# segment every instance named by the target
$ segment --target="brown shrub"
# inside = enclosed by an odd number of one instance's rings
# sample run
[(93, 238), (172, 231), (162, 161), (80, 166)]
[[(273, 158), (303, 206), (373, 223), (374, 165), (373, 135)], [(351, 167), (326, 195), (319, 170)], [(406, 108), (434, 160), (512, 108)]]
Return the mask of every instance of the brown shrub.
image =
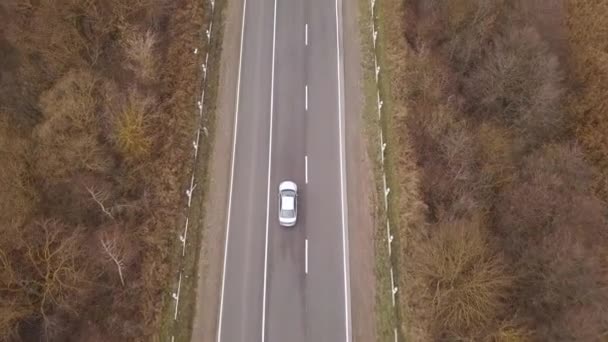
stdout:
[(608, 325), (605, 319), (607, 314), (608, 296), (605, 289), (608, 284), (608, 269), (606, 263), (606, 254), (603, 248), (607, 240), (605, 233), (594, 236), (591, 244), (586, 232), (576, 231), (573, 226), (556, 227), (556, 231), (549, 234), (523, 254), (516, 264), (522, 276), (515, 299), (519, 312), (530, 320), (529, 324), (535, 327), (535, 337), (539, 340), (569, 340), (584, 341), (601, 340), (600, 336), (605, 332)]
[(450, 217), (461, 217), (469, 213), (487, 209), (487, 203), (491, 195), (491, 187), (487, 183), (492, 180), (481, 179), (479, 172), (479, 148), (476, 142), (470, 125), (465, 121), (457, 118), (456, 112), (449, 106), (437, 106), (433, 112), (427, 112), (421, 115), (415, 114), (410, 116), (408, 126), (416, 154), (417, 162), (422, 171), (421, 193), (425, 202), (428, 206), (431, 220), (436, 220), (443, 216)]
[(429, 209), (429, 213), (433, 220), (443, 216), (460, 216), (471, 210), (479, 210), (479, 196), (485, 196), (478, 192), (479, 188), (469, 182), (476, 172), (476, 148), (470, 127), (461, 117), (452, 103), (445, 103), (445, 93), (451, 82), (439, 63), (430, 58), (430, 50), (422, 47), (418, 53), (413, 52), (404, 69), (404, 76), (408, 80), (407, 87), (403, 88), (404, 99), (413, 111), (405, 119), (407, 132), (411, 137), (411, 143), (414, 149), (417, 163), (421, 170), (421, 193)]
[(499, 126), (486, 123), (482, 123), (479, 127), (477, 133), (477, 143), (479, 154), (479, 158), (481, 166), (480, 171), (480, 177), (483, 179), (483, 183), (487, 184), (497, 190), (504, 185), (508, 184), (512, 181), (516, 171), (516, 161), (521, 149), (520, 143), (509, 130)]
[(84, 255), (82, 247), (82, 231), (53, 220), (46, 220), (27, 225), (21, 232), (21, 239), (11, 245), (4, 242), (0, 249), (0, 262), (4, 265), (0, 281), (0, 297), (2, 301), (12, 303), (13, 314), (7, 316), (4, 322), (10, 332), (18, 331), (20, 323), (26, 319), (36, 324), (42, 335), (52, 340), (57, 338), (63, 328), (55, 324), (58, 317), (76, 315), (82, 304), (78, 301), (83, 298), (89, 287), (88, 281), (92, 279), (86, 262), (82, 259)]
[[(452, 73), (461, 76), (455, 83), (462, 86), (463, 93), (468, 100), (468, 109), (464, 110), (470, 114), (498, 122), (510, 128), (517, 128), (517, 134), (525, 136), (532, 143), (556, 136), (563, 132), (567, 124), (560, 100), (564, 92), (562, 83), (563, 75), (556, 55), (551, 52), (548, 45), (537, 32), (534, 26), (525, 23), (524, 18), (517, 3), (502, 1), (457, 0), (453, 1), (430, 1), (417, 5), (420, 18), (417, 28), (421, 38), (418, 48), (430, 62), (425, 62), (429, 70), (424, 71), (422, 79), (408, 77), (408, 83), (421, 90), (421, 96), (430, 96), (441, 99), (446, 96), (444, 86), (437, 84), (420, 89), (424, 79), (432, 79), (438, 72), (444, 80)], [(440, 66), (433, 65), (433, 61), (444, 59), (450, 67), (451, 73)], [(407, 63), (413, 66), (421, 64), (414, 60)], [(447, 96), (456, 95), (451, 89)], [(440, 96), (437, 91), (444, 92)]]
[(90, 71), (82, 71), (71, 71), (63, 77), (50, 89), (41, 96), (40, 104), (44, 118), (42, 123), (35, 128), (34, 135), (36, 142), (35, 155), (36, 171), (40, 178), (55, 179), (60, 179), (81, 171), (106, 173), (112, 166), (111, 160), (99, 138), (99, 130), (96, 112), (98, 98), (95, 93), (95, 87), (96, 79)]
[(557, 1), (533, 0), (515, 1), (514, 6), (516, 10), (520, 15), (523, 21), (535, 27), (543, 39), (550, 47), (551, 51), (557, 55), (562, 62), (567, 62), (568, 58), (568, 49), (566, 19), (566, 1), (563, 0)]
[(446, 336), (482, 336), (494, 319), (501, 314), (513, 282), (513, 278), (510, 274), (501, 256), (494, 251), (489, 241), (485, 224), (478, 216), (470, 220), (445, 221), (431, 227), (428, 240), (418, 241), (411, 245), (413, 252), (410, 272), (414, 277), (413, 281), (420, 284), (420, 295), (424, 296), (426, 302), (425, 306), (431, 311), (429, 324), (437, 337)]
[(29, 142), (17, 132), (16, 128), (10, 124), (7, 117), (0, 113), (0, 175), (0, 189), (2, 189), (2, 196), (0, 196), (0, 227), (18, 227), (24, 224), (30, 216), (36, 205), (37, 193), (33, 186), (29, 168), (27, 164), (28, 156)]
[[(608, 242), (608, 235), (605, 231), (606, 223), (603, 204), (592, 192), (593, 172), (585, 162), (581, 151), (574, 144), (562, 145), (549, 145), (525, 158), (520, 175), (513, 185), (506, 188), (497, 207), (498, 228), (503, 240), (503, 247), (517, 268), (522, 280), (516, 298), (517, 308), (530, 319), (540, 340), (587, 340), (592, 336), (597, 336), (607, 326), (597, 319), (596, 305), (605, 305), (608, 295), (603, 288), (608, 282), (605, 263), (602, 259), (601, 246)], [(569, 324), (567, 319), (579, 319), (579, 324)]]
[(135, 93), (131, 93), (120, 113), (116, 117), (114, 124), (113, 139), (118, 150), (122, 157), (129, 162), (134, 162), (142, 159), (149, 155), (152, 142), (150, 128), (148, 123), (153, 113), (151, 113), (153, 103), (150, 98), (143, 97)]
[(421, 110), (425, 109), (429, 110), (442, 103), (445, 97), (445, 90), (449, 84), (448, 76), (443, 67), (433, 59), (431, 57), (431, 51), (427, 48), (423, 46), (418, 53), (411, 51), (408, 55), (408, 61), (404, 68), (404, 79), (411, 80), (394, 90), (398, 95), (408, 101), (410, 105), (415, 106)]
[(127, 65), (141, 81), (146, 83), (155, 81), (159, 78), (158, 71), (158, 66), (157, 53), (154, 48), (155, 48), (157, 38), (151, 30), (149, 30), (144, 33), (131, 32), (125, 35), (123, 46), (127, 59)]
[(484, 56), (484, 50), (487, 45), (503, 27), (511, 14), (511, 3), (504, 0), (457, 0), (449, 1), (434, 0), (430, 1), (418, 1), (417, 10), (419, 16), (416, 27), (420, 44), (427, 45), (447, 59), (452, 68), (459, 73), (465, 74), (477, 65)]
[(527, 327), (520, 323), (509, 321), (502, 321), (498, 326), (496, 331), (488, 335), (485, 340), (492, 342), (522, 342), (533, 341), (534, 333)]
[(43, 317), (54, 306), (63, 310), (72, 310), (75, 302), (71, 297), (75, 297), (83, 288), (87, 279), (85, 272), (87, 264), (83, 263), (81, 258), (84, 252), (82, 248), (82, 231), (64, 225), (57, 221), (48, 220), (35, 223), (29, 229), (24, 232), (25, 255), (36, 272), (32, 272), (34, 278), (30, 280), (30, 288), (38, 295), (40, 312)]
[(7, 5), (10, 12), (16, 16), (9, 27), (8, 37), (13, 44), (18, 47), (21, 52), (28, 56), (33, 57), (30, 61), (38, 59), (37, 63), (41, 64), (49, 77), (55, 77), (81, 61), (81, 54), (87, 42), (79, 31), (77, 18), (72, 11), (75, 0), (44, 0), (34, 4), (28, 1), (12, 0)]
[(525, 250), (540, 242), (543, 237), (553, 232), (558, 226), (567, 226), (574, 231), (579, 230), (586, 231), (592, 235), (606, 223), (602, 213), (602, 203), (591, 193), (593, 178), (593, 172), (583, 159), (582, 152), (575, 144), (549, 145), (525, 158), (519, 175), (515, 182), (500, 195), (499, 203), (497, 207), (498, 225), (500, 232), (512, 240), (504, 246), (509, 250), (513, 248)]
[(562, 134), (567, 123), (565, 113), (561, 108), (561, 100), (563, 93), (562, 74), (557, 57), (552, 55), (533, 27), (513, 28), (502, 37), (495, 38), (494, 48), (487, 52), (488, 56), (464, 83), (467, 95), (478, 116), (514, 128), (516, 134), (525, 136), (528, 141), (536, 142)]
[(567, 0), (566, 4), (568, 11), (567, 20), (569, 49), (572, 73), (575, 79), (575, 86), (571, 92), (568, 103), (568, 109), (573, 112), (576, 118), (577, 132), (577, 137), (585, 148), (590, 159), (601, 171), (597, 189), (600, 195), (604, 200), (608, 200), (608, 134), (608, 99), (607, 94), (608, 74), (608, 33), (606, 22), (608, 14), (608, 4), (601, 1), (577, 1)]

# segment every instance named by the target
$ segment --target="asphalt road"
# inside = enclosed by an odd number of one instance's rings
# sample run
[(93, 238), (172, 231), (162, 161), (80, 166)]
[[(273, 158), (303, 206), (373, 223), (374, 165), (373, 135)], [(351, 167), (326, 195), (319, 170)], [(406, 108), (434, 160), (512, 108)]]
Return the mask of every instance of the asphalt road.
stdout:
[[(343, 138), (344, 134), (341, 47), (341, 39), (338, 35), (341, 6), (336, 0), (243, 0), (243, 27), (235, 119), (225, 253), (217, 342), (350, 341), (350, 317), (346, 200)], [(279, 227), (277, 215), (279, 182), (287, 179), (295, 181), (299, 187), (298, 225), (291, 228)]]

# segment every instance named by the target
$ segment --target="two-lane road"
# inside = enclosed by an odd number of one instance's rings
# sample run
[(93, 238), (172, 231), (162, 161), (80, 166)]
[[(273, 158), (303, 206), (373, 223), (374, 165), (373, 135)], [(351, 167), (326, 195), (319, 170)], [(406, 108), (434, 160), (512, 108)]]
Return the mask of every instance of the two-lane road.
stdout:
[[(340, 35), (340, 3), (336, 0), (243, 0), (242, 31), (228, 210), (226, 226), (226, 242), (217, 338), (218, 342), (350, 341), (350, 317), (345, 175), (344, 162)], [(298, 224), (292, 228), (280, 227), (277, 220), (278, 184), (285, 179), (294, 180), (299, 186)]]

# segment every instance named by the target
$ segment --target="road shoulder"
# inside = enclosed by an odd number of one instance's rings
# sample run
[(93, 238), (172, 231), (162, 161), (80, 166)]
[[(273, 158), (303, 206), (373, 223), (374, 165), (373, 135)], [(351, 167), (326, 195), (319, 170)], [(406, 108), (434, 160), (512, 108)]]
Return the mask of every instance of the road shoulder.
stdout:
[(376, 294), (374, 236), (374, 198), (375, 194), (373, 168), (367, 152), (367, 141), (364, 133), (363, 106), (364, 102), (359, 19), (358, 1), (343, 1), (344, 80), (345, 104), (345, 137), (348, 197), (349, 247), (349, 260), (351, 292), (352, 340), (356, 342), (367, 342), (376, 340), (376, 331), (374, 315)]
[(213, 341), (216, 337), (223, 260), (227, 203), (228, 199), (232, 136), (234, 120), (235, 102), (237, 79), (240, 35), (241, 29), (242, 1), (228, 1), (223, 13), (223, 37), (217, 103), (215, 129), (215, 139), (208, 174), (208, 194), (205, 199), (204, 208), (204, 237), (200, 252), (196, 306), (192, 335), (192, 341)]

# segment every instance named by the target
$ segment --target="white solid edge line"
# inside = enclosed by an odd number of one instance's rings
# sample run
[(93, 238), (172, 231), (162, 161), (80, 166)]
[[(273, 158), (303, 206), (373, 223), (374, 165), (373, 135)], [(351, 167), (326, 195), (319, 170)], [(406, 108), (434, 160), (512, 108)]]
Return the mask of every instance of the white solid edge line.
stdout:
[(308, 239), (305, 239), (305, 274), (308, 274)]
[(228, 250), (229, 240), (230, 223), (231, 205), (233, 185), (236, 144), (237, 138), (238, 117), (239, 107), (240, 87), (242, 64), (244, 33), (245, 24), (246, 4), (247, 0), (243, 0), (242, 26), (240, 44), (239, 63), (235, 104), (235, 118), (233, 132), (233, 143), (231, 161), (231, 169), (229, 191), (229, 196), (227, 213), (225, 245), (222, 278), (221, 292), (219, 316), (218, 322), (217, 341), (221, 342), (223, 305), (225, 288), (226, 268)]
[(268, 262), (268, 249), (269, 227), (269, 217), (270, 185), (271, 173), (272, 151), (273, 121), (274, 99), (274, 85), (275, 63), (276, 28), (276, 16), (277, 0), (274, 0), (273, 27), (272, 61), (271, 74), (271, 85), (270, 108), (269, 140), (268, 163), (268, 173), (267, 196), (267, 208), (266, 223), (265, 242), (264, 265), (263, 290), (263, 301), (262, 324), (262, 329), (261, 342), (265, 342), (265, 329), (266, 307), (267, 274)]
[(308, 184), (308, 157), (306, 154), (305, 159), (305, 183)]
[(343, 127), (342, 96), (341, 90), (340, 55), (340, 38), (339, 11), (338, 0), (335, 0), (336, 16), (336, 36), (337, 58), (338, 94), (339, 143), (340, 159), (340, 186), (341, 198), (342, 234), (343, 259), (344, 281), (345, 318), (345, 326), (346, 342), (350, 342), (350, 325), (349, 302), (349, 282), (348, 269), (346, 233), (347, 219), (345, 214), (344, 195), (345, 197), (344, 176), (344, 166), (343, 137), (342, 131)]

